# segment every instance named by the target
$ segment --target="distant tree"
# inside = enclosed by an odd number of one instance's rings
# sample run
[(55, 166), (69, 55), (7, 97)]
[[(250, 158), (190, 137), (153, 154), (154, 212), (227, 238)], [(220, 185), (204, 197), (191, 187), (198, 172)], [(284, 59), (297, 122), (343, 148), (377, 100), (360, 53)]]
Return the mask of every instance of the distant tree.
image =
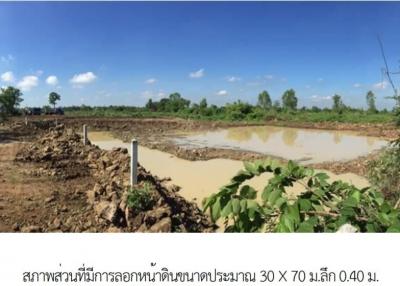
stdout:
[(166, 103), (166, 110), (164, 111), (176, 112), (181, 111), (189, 107), (190, 103), (190, 101), (183, 98), (181, 96), (179, 93), (175, 92), (175, 93), (170, 94), (167, 102)]
[(333, 101), (333, 105), (332, 110), (337, 112), (341, 112), (343, 110), (344, 106), (343, 102), (342, 101), (341, 96), (337, 94), (336, 94), (332, 97)]
[(375, 98), (376, 98), (374, 93), (372, 91), (368, 91), (367, 95), (366, 93), (366, 98), (368, 109), (369, 112), (373, 112), (375, 113), (377, 111), (375, 103)]
[(51, 112), (51, 107), (48, 105), (44, 105), (42, 108), (42, 112), (45, 114), (50, 114)]
[(51, 92), (49, 95), (48, 100), (50, 105), (53, 105), (53, 109), (55, 109), (56, 103), (58, 101), (62, 98), (61, 97), (58, 93), (54, 92)]
[(202, 109), (206, 109), (208, 105), (207, 102), (206, 98), (204, 98), (200, 101), (199, 106), (199, 108)]
[(6, 119), (6, 114), (5, 109), (2, 103), (0, 101), (0, 122)]
[(273, 104), (273, 108), (277, 110), (280, 109), (281, 105), (279, 100), (275, 100)]
[(316, 112), (320, 112), (321, 110), (322, 109), (316, 106), (312, 106), (311, 111)]
[(293, 89), (288, 89), (290, 90), (286, 90), (282, 96), (282, 105), (284, 109), (295, 110), (297, 107), (298, 100)]
[(248, 103), (238, 100), (238, 101), (231, 103), (227, 103), (225, 106), (226, 117), (232, 120), (240, 120), (244, 119), (247, 115), (253, 112), (254, 107)]
[(23, 101), (21, 91), (18, 89), (10, 86), (10, 87), (0, 89), (0, 104), (2, 107), (3, 113), (6, 115), (13, 115), (17, 113), (17, 109), (22, 101)]
[(270, 96), (268, 92), (264, 90), (258, 96), (258, 105), (264, 109), (265, 110), (270, 109), (272, 106), (272, 102)]
[(152, 99), (149, 99), (145, 106), (146, 109), (150, 111), (156, 111), (157, 109), (157, 107), (155, 103), (153, 103)]

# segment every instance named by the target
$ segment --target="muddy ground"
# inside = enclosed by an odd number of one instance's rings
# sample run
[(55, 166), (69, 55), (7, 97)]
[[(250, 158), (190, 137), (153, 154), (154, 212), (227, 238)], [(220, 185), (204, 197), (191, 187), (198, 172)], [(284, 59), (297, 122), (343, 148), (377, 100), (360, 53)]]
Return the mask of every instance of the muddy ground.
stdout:
[[(271, 158), (271, 156), (249, 151), (209, 148), (201, 148), (189, 149), (178, 146), (171, 142), (171, 138), (186, 132), (212, 130), (229, 127), (267, 125), (328, 130), (335, 130), (352, 131), (360, 135), (378, 137), (382, 139), (391, 140), (398, 138), (400, 135), (399, 129), (393, 124), (357, 124), (328, 122), (320, 123), (300, 123), (292, 122), (270, 121), (260, 124), (237, 122), (239, 123), (225, 122), (199, 121), (179, 119), (147, 119), (107, 118), (60, 118), (61, 121), (79, 131), (82, 127), (82, 124), (87, 124), (92, 130), (103, 131), (111, 131), (118, 138), (128, 143), (133, 138), (139, 139), (140, 144), (147, 147), (170, 153), (180, 158), (190, 160), (207, 160), (217, 158), (226, 158), (236, 160), (250, 160)], [(311, 167), (329, 170), (336, 174), (351, 172), (362, 176), (366, 175), (368, 161), (375, 158), (379, 155), (380, 151), (376, 151), (368, 155), (360, 157), (352, 160), (340, 162), (330, 162), (314, 164), (310, 165)], [(272, 157), (282, 162), (286, 162), (283, 158)]]
[[(192, 160), (205, 160), (213, 158), (227, 158), (239, 160), (265, 159), (265, 155), (253, 152), (210, 148), (184, 149), (171, 143), (170, 138), (182, 132), (204, 130), (247, 125), (241, 123), (205, 122), (177, 119), (121, 119), (50, 117), (30, 117), (27, 126), (22, 118), (15, 118), (0, 126), (0, 232), (18, 231), (29, 232), (49, 232), (53, 231), (72, 232), (81, 232), (168, 231), (213, 231), (213, 226), (193, 202), (188, 202), (173, 190), (163, 184), (163, 180), (141, 170), (141, 179), (154, 182), (157, 204), (151, 209), (138, 215), (126, 207), (127, 169), (115, 166), (127, 166), (128, 158), (125, 150), (102, 151), (92, 147), (81, 146), (81, 139), (74, 131), (80, 132), (84, 123), (93, 131), (112, 131), (116, 137), (128, 141), (133, 137), (137, 138), (142, 145), (170, 153), (182, 158)], [(390, 140), (399, 137), (399, 132), (393, 125), (366, 125), (344, 124), (285, 124), (281, 122), (267, 122), (271, 125), (282, 125), (294, 127), (357, 131), (360, 135), (375, 136)], [(350, 172), (365, 176), (367, 162), (379, 154), (377, 152), (351, 161), (317, 164), (312, 166), (338, 173)], [(103, 158), (102, 165), (96, 165), (99, 158)], [(114, 182), (115, 177), (124, 178), (119, 182)], [(57, 131), (56, 123), (63, 127)]]

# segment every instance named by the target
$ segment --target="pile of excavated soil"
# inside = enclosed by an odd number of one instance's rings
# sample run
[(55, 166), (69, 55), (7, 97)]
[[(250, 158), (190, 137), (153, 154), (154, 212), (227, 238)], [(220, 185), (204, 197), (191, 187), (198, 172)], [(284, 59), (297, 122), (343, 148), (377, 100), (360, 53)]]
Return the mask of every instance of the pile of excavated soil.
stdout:
[[(198, 207), (195, 203), (188, 202), (176, 192), (176, 188), (168, 187), (158, 178), (153, 176), (142, 167), (138, 166), (138, 185), (133, 189), (143, 189), (147, 186), (151, 204), (142, 209), (134, 209), (130, 203), (132, 192), (129, 186), (129, 156), (126, 149), (118, 148), (111, 151), (102, 150), (93, 145), (83, 145), (81, 136), (66, 128), (62, 124), (50, 129), (47, 134), (27, 145), (16, 154), (16, 161), (32, 164), (38, 166), (29, 173), (34, 176), (48, 176), (64, 184), (79, 177), (88, 177), (94, 181), (94, 187), (79, 192), (86, 197), (86, 217), (93, 216), (88, 231), (142, 232), (207, 232), (212, 231), (213, 227), (208, 218)], [(65, 227), (65, 222), (57, 222), (55, 226), (59, 225), (60, 230), (70, 229)], [(31, 231), (28, 225), (24, 230)], [(37, 226), (32, 229), (37, 230)]]

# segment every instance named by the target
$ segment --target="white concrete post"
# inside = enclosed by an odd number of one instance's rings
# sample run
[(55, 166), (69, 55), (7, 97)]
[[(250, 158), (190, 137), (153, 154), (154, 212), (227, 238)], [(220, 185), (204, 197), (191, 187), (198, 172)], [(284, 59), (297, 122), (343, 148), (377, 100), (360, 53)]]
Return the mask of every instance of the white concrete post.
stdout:
[(138, 157), (138, 143), (136, 139), (132, 139), (131, 144), (131, 157), (130, 166), (131, 164), (130, 181), (131, 187), (132, 187), (138, 183), (137, 179), (138, 171), (137, 173)]
[(25, 124), (27, 127), (28, 123), (28, 119), (26, 115), (25, 117)]
[(84, 123), (83, 128), (83, 141), (84, 145), (87, 145), (88, 141), (87, 134), (87, 127)]

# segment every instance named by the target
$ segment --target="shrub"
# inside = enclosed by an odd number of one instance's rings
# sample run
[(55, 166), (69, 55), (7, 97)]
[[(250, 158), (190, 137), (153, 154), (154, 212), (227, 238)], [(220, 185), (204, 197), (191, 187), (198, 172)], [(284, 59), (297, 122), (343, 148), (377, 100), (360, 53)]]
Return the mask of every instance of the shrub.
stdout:
[(131, 208), (137, 213), (151, 209), (152, 207), (155, 203), (155, 199), (153, 193), (152, 186), (149, 182), (145, 182), (143, 186), (141, 187), (134, 188), (130, 190), (129, 190), (127, 203), (129, 208)]
[[(361, 232), (400, 232), (400, 212), (389, 204), (384, 198), (382, 193), (371, 188), (359, 189), (352, 185), (339, 181), (327, 183), (328, 176), (324, 173), (315, 173), (313, 169), (300, 166), (290, 161), (286, 166), (280, 165), (274, 161), (258, 161), (253, 163), (245, 163), (245, 169), (239, 172), (228, 185), (223, 186), (218, 193), (212, 195), (204, 201), (204, 209), (209, 211), (213, 221), (224, 220), (225, 232), (257, 232), (261, 231), (274, 232), (335, 232), (344, 224), (349, 223), (355, 227)], [(258, 191), (248, 185), (241, 185), (246, 181), (268, 171), (274, 175), (268, 182), (261, 194), (261, 198), (257, 198)], [(294, 199), (289, 198), (286, 192), (288, 187), (293, 186), (294, 182), (300, 184), (304, 187), (304, 191)]]
[(400, 139), (396, 141), (381, 154), (378, 159), (369, 162), (368, 167), (368, 177), (372, 185), (378, 189), (382, 190), (386, 198), (392, 201), (397, 201), (400, 197)]

